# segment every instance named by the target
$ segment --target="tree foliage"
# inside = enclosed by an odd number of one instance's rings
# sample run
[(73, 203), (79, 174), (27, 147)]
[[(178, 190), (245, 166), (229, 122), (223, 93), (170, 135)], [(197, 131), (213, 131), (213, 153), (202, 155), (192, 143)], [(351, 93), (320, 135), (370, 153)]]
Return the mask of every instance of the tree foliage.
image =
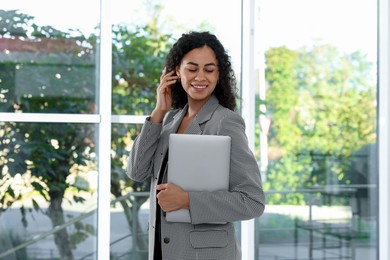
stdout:
[[(266, 189), (280, 190), (294, 190), (306, 188), (314, 185), (337, 184), (350, 184), (354, 182), (356, 172), (351, 171), (352, 161), (358, 150), (370, 144), (375, 144), (376, 134), (376, 96), (373, 66), (360, 52), (350, 53), (341, 53), (335, 47), (327, 45), (315, 45), (310, 48), (302, 48), (294, 51), (283, 47), (271, 48), (266, 53), (267, 106), (267, 110), (273, 120), (269, 140), (270, 149), (278, 152), (276, 157), (270, 163), (267, 175)], [(269, 203), (290, 203), (295, 204), (304, 197), (297, 195), (283, 196), (273, 196)]]

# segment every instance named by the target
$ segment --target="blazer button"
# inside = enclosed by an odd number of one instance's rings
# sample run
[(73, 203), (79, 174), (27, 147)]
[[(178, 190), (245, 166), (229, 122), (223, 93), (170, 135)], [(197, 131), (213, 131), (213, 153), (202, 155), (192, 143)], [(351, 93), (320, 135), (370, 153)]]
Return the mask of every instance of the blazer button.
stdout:
[(168, 244), (170, 241), (169, 237), (165, 237), (163, 240), (165, 244)]

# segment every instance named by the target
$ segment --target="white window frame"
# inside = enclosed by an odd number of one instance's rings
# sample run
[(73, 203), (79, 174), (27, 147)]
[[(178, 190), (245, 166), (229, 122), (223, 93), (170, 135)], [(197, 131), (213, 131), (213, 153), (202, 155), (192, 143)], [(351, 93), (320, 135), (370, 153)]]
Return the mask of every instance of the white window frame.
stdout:
[[(241, 28), (242, 34), (241, 43), (241, 98), (242, 102), (241, 107), (241, 113), (246, 125), (246, 133), (248, 140), (249, 147), (254, 151), (255, 137), (255, 119), (253, 115), (255, 108), (255, 71), (254, 64), (255, 50), (254, 46), (255, 38), (254, 31), (255, 33), (255, 0), (242, 0), (242, 21)], [(242, 259), (251, 260), (255, 260), (255, 250), (257, 250), (255, 243), (255, 219), (245, 221), (241, 221), (241, 241)]]
[(390, 196), (390, 179), (389, 175), (390, 165), (390, 138), (389, 134), (390, 130), (390, 107), (389, 105), (390, 97), (390, 21), (389, 12), (390, 14), (390, 0), (379, 0), (378, 3), (378, 24), (379, 28), (378, 43), (379, 54), (378, 57), (379, 61), (378, 65), (379, 85), (378, 105), (379, 103), (378, 128), (378, 140), (379, 154), (378, 158), (379, 170), (379, 226), (378, 230), (379, 234), (379, 260), (386, 260), (390, 258), (390, 224), (389, 226), (390, 210), (389, 200)]
[(101, 12), (100, 29), (100, 33), (99, 60), (98, 90), (99, 108), (99, 113), (101, 117), (101, 121), (99, 125), (98, 138), (98, 201), (97, 227), (98, 229), (97, 236), (97, 259), (110, 259), (110, 221), (111, 177), (111, 130), (112, 122), (111, 118), (112, 114), (111, 104), (112, 96), (112, 74), (111, 70), (112, 58), (112, 23), (110, 15), (110, 4), (109, 0), (101, 0), (100, 5)]

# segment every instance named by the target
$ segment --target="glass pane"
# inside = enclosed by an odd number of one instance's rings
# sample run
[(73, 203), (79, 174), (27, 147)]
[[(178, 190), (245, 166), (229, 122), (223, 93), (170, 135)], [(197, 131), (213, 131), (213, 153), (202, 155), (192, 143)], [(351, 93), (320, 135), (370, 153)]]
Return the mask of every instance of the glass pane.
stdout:
[[(208, 30), (216, 34), (229, 52), (236, 72), (236, 76), (239, 81), (241, 61), (240, 55), (241, 47), (241, 1), (235, 0), (224, 3), (224, 15), (215, 15), (215, 10), (220, 8), (220, 3), (216, 1), (207, 1), (203, 0), (194, 2), (172, 0), (158, 1), (130, 1), (115, 0), (111, 8), (114, 21), (112, 34), (113, 40), (113, 82), (112, 113), (122, 115), (146, 115), (150, 114), (155, 105), (155, 94), (164, 65), (166, 55), (174, 41), (183, 33), (192, 30)], [(112, 183), (111, 191), (115, 201), (112, 205), (111, 220), (111, 255), (120, 259), (147, 259), (147, 225), (149, 210), (149, 205), (148, 201), (150, 184), (131, 182), (125, 174), (126, 162), (134, 139), (138, 134), (142, 125), (114, 124), (112, 129), (113, 137)]]
[[(235, 0), (224, 3), (224, 13), (220, 15), (215, 15), (216, 8), (220, 8), (220, 2), (203, 0), (190, 3), (186, 1), (171, 0), (157, 1), (135, 1), (115, 0), (112, 9), (112, 15), (114, 22), (112, 34), (113, 40), (113, 97), (112, 108), (113, 114), (120, 114), (145, 115), (150, 114), (155, 103), (155, 89), (158, 85), (160, 76), (165, 63), (165, 56), (173, 43), (183, 33), (193, 30), (207, 30), (215, 33), (227, 50), (232, 59), (233, 66), (236, 71), (236, 76), (239, 81), (241, 61), (241, 1)], [(189, 8), (193, 11), (188, 12)]]
[[(94, 0), (82, 1), (70, 1), (62, 2), (43, 0), (34, 1), (16, 0), (3, 3), (0, 10), (0, 74), (0, 112), (47, 113), (96, 113), (96, 46), (97, 35), (95, 31), (99, 21), (99, 1)], [(71, 13), (72, 19), (68, 19)]]
[(142, 127), (140, 124), (112, 124), (112, 131), (113, 149), (112, 156), (111, 192), (113, 197), (111, 205), (111, 256), (116, 259), (147, 259), (148, 245), (148, 236), (147, 229), (149, 214), (149, 205), (148, 201), (150, 186), (150, 181), (140, 182), (134, 182), (128, 178), (125, 172), (127, 159), (135, 138), (139, 133)]
[(91, 124), (53, 124), (0, 122), (0, 246), (0, 258), (5, 259), (93, 259), (96, 249), (96, 238), (97, 222), (96, 218), (97, 186), (96, 156), (94, 149), (96, 143), (95, 136), (98, 126)]
[(377, 2), (368, 0), (360, 1), (345, 0), (341, 1), (270, 0), (257, 0), (258, 24), (257, 36), (259, 83), (258, 109), (255, 114), (259, 120), (258, 152), (264, 177), (264, 187), (267, 193), (267, 204), (265, 214), (257, 220), (257, 259), (377, 259), (377, 216), (378, 211), (377, 188), (376, 107), (377, 103), (376, 66)]

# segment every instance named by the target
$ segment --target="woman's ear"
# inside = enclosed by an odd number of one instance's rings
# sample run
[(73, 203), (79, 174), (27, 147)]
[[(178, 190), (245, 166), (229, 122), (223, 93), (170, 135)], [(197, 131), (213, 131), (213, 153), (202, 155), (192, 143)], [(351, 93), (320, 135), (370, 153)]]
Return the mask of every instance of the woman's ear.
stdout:
[(179, 66), (176, 66), (175, 71), (177, 76), (180, 78), (180, 70)]

